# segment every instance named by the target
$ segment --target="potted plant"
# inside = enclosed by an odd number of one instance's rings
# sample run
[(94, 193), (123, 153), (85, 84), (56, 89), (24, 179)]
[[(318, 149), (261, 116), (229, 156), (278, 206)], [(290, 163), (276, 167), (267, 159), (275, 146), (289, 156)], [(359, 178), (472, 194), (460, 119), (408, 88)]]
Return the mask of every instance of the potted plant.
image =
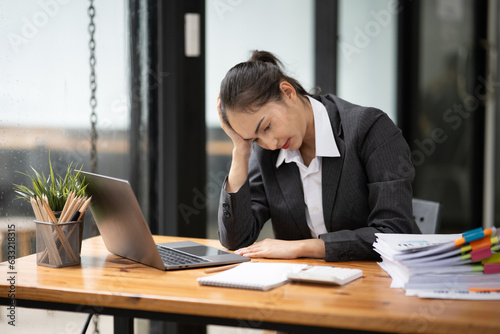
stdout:
[(91, 200), (85, 196), (86, 183), (84, 177), (80, 174), (81, 169), (75, 170), (72, 163), (69, 164), (64, 174), (55, 176), (49, 154), (49, 177), (31, 167), (33, 174), (18, 172), (30, 178), (30, 186), (14, 184), (14, 190), (19, 198), (28, 201), (32, 206), (36, 219), (36, 239), (37, 261), (39, 265), (54, 267), (61, 267), (79, 264), (83, 227), (83, 220), (84, 214)]

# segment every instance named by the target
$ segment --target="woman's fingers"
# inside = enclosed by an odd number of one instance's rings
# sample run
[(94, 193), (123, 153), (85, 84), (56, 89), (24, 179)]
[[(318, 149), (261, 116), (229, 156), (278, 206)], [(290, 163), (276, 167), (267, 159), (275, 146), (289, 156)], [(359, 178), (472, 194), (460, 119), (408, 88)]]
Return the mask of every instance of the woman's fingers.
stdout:
[(262, 241), (257, 242), (247, 247), (242, 248), (235, 251), (236, 254), (248, 257), (273, 258), (289, 259), (298, 257), (297, 249), (298, 243), (294, 241), (289, 241), (273, 239), (266, 239)]
[(246, 150), (249, 150), (251, 146), (251, 142), (245, 141), (240, 135), (236, 133), (230, 125), (230, 124), (225, 121), (224, 122), (224, 118), (222, 115), (221, 106), (220, 93), (217, 99), (217, 108), (219, 116), (221, 127), (224, 131), (230, 138), (235, 146), (236, 147)]

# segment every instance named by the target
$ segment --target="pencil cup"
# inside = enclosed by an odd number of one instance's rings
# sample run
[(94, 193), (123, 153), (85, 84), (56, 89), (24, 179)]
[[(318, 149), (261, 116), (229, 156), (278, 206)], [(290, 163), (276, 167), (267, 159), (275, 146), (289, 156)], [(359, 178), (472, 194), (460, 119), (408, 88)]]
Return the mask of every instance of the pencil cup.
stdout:
[[(84, 229), (85, 213), (84, 211), (81, 215), (80, 219), (79, 230), (80, 234), (79, 235), (79, 246), (78, 251), (81, 255), (82, 238), (83, 240)], [(59, 220), (60, 217), (62, 212), (60, 211), (56, 211), (54, 212), (53, 213), (57, 220)]]
[(45, 266), (57, 268), (80, 264), (80, 246), (81, 248), (80, 226), (83, 225), (82, 221), (67, 222), (61, 223), (54, 223), (42, 222), (35, 220), (36, 226), (36, 240), (37, 264), (41, 266)]

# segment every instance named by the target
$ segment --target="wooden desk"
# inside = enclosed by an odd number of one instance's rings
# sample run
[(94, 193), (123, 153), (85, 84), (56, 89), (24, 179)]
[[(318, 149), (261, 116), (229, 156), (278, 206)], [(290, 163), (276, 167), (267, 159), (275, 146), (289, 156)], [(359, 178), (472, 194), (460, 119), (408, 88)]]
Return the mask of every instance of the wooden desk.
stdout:
[[(320, 333), (335, 328), (343, 332), (348, 330), (417, 333), (500, 333), (500, 301), (471, 301), (425, 300), (414, 297), (407, 297), (401, 289), (389, 289), (391, 279), (375, 262), (345, 262), (337, 265), (363, 269), (364, 277), (341, 287), (294, 283), (285, 285), (266, 292), (247, 290), (200, 286), (195, 278), (206, 275), (203, 268), (165, 272), (110, 254), (105, 248), (100, 237), (84, 240), (81, 265), (57, 269), (37, 266), (35, 254), (15, 260), (15, 299), (18, 307), (30, 307), (116, 315), (123, 318), (148, 318), (193, 323), (215, 324), (288, 330), (302, 330), (306, 333)], [(9, 270), (8, 263), (4, 262), (0, 266), (0, 305), (10, 305), (11, 300), (7, 297), (10, 285), (7, 280)], [(298, 263), (325, 264), (322, 260), (301, 259), (292, 261)], [(213, 246), (221, 247), (217, 240), (190, 239)], [(185, 240), (181, 238), (156, 236), (156, 242)]]

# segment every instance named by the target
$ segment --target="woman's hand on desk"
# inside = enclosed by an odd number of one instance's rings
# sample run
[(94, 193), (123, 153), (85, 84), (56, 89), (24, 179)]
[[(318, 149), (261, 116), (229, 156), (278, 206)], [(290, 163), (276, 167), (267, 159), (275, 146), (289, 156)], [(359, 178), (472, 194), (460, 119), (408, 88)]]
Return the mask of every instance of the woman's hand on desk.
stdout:
[(325, 246), (323, 240), (318, 239), (295, 240), (291, 241), (274, 239), (265, 239), (265, 240), (258, 242), (246, 247), (236, 250), (235, 253), (244, 256), (252, 258), (265, 258), (288, 259), (303, 257), (316, 258), (323, 258), (325, 255)]

